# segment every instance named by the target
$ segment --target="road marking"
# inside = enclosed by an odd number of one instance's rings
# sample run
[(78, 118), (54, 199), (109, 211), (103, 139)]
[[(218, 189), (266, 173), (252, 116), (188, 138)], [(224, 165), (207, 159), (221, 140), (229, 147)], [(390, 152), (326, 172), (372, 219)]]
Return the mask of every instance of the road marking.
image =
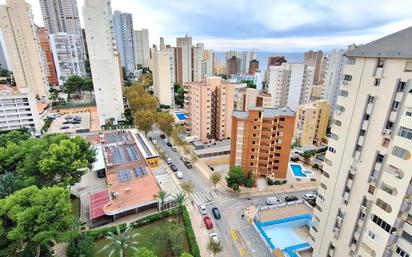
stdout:
[(246, 252), (244, 248), (240, 248), (239, 251), (241, 256), (245, 256), (246, 254)]
[(231, 228), (230, 231), (230, 233), (233, 239), (236, 241), (239, 239), (235, 229)]
[(190, 194), (191, 197), (197, 206), (199, 205), (211, 203), (213, 200), (213, 198), (209, 193), (202, 191), (198, 192), (195, 192)]

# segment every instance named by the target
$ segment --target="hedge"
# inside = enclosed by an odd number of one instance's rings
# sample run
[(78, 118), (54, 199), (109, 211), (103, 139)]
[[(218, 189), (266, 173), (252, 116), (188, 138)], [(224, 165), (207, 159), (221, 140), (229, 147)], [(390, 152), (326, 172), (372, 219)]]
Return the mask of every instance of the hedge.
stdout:
[(187, 237), (189, 241), (192, 257), (200, 257), (200, 250), (196, 240), (195, 234), (192, 226), (190, 217), (188, 212), (185, 206), (182, 209), (182, 215), (184, 224), (186, 229)]

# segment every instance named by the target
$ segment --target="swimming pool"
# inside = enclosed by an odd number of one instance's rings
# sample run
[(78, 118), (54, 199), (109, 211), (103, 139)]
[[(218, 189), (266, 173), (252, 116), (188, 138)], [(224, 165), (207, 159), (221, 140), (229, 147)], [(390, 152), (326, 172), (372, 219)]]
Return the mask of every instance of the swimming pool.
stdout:
[(184, 113), (176, 113), (177, 118), (181, 121), (186, 120), (187, 119)]
[(310, 244), (305, 241), (305, 236), (298, 230), (302, 230), (306, 226), (310, 227), (311, 223), (312, 215), (310, 214), (303, 214), (305, 215), (294, 216), (282, 219), (275, 220), (264, 222), (260, 222), (258, 221), (255, 223), (262, 236), (270, 247), (272, 251), (277, 248), (281, 249), (285, 253), (292, 257), (297, 256), (296, 251), (299, 251), (310, 248)]
[(309, 176), (303, 171), (303, 167), (299, 164), (289, 164), (293, 174), (296, 177), (302, 178), (306, 178)]

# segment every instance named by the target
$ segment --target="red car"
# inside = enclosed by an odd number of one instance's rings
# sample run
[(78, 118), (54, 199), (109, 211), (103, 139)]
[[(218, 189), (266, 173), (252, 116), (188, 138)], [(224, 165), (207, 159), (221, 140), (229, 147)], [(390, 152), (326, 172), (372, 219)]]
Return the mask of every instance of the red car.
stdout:
[(213, 224), (211, 218), (207, 216), (206, 215), (203, 219), (204, 222), (207, 229), (209, 230), (213, 228)]

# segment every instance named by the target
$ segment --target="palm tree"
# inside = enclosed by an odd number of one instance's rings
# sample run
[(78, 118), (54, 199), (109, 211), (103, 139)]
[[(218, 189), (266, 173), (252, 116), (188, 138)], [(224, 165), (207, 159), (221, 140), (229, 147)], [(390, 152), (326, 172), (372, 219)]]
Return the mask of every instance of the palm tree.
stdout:
[(154, 196), (160, 201), (160, 206), (161, 216), (164, 223), (163, 217), (164, 217), (163, 213), (164, 215), (164, 204), (166, 200), (169, 196), (169, 193), (165, 192), (167, 191), (161, 190), (160, 190), (157, 195)]
[(108, 232), (108, 234), (105, 238), (110, 242), (104, 246), (99, 252), (103, 252), (107, 250), (110, 250), (109, 254), (106, 256), (110, 257), (114, 255), (112, 254), (118, 253), (118, 257), (126, 257), (126, 251), (129, 250), (137, 251), (137, 241), (133, 239), (140, 234), (136, 233), (132, 234), (129, 233), (131, 228), (129, 223), (128, 225), (127, 223), (126, 228), (122, 233), (119, 226), (116, 227), (116, 233), (110, 232)]
[(182, 182), (180, 185), (183, 191), (188, 195), (192, 194), (194, 190), (194, 186), (191, 180), (189, 180), (185, 182)]
[(213, 256), (217, 256), (215, 255), (223, 251), (223, 244), (220, 240), (218, 241), (212, 240), (214, 239), (209, 239), (208, 243), (207, 244), (207, 249), (209, 253), (213, 254)]
[(212, 173), (209, 178), (210, 178), (210, 180), (214, 186), (215, 190), (216, 189), (216, 185), (221, 181), (222, 176), (220, 172), (212, 172)]
[(181, 192), (179, 193), (178, 193), (174, 196), (174, 200), (175, 204), (179, 207), (179, 225), (181, 222), (182, 210), (185, 202), (187, 198), (186, 199), (186, 194)]

